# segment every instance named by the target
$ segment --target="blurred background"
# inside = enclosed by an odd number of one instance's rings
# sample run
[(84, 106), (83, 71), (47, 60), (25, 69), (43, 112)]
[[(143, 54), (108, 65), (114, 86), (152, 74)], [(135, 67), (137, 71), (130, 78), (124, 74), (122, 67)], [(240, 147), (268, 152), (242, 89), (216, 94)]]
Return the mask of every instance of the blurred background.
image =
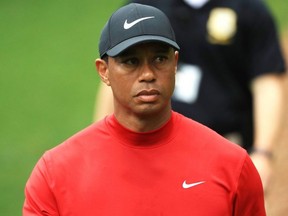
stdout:
[[(113, 11), (126, 2), (122, 0), (84, 0), (80, 1), (70, 0), (57, 1), (25, 0), (0, 0), (0, 173), (0, 215), (10, 216), (21, 215), (21, 210), (24, 198), (24, 186), (35, 164), (44, 151), (60, 143), (70, 136), (92, 123), (94, 103), (99, 79), (94, 66), (94, 61), (98, 56), (98, 41), (101, 29)], [(288, 179), (287, 175), (288, 149), (288, 129), (285, 129), (276, 150), (280, 155), (275, 161), (275, 178), (268, 196), (268, 215), (282, 216), (288, 213)], [(288, 55), (288, 3), (284, 0), (266, 0), (275, 16), (280, 32), (283, 43), (283, 49)]]

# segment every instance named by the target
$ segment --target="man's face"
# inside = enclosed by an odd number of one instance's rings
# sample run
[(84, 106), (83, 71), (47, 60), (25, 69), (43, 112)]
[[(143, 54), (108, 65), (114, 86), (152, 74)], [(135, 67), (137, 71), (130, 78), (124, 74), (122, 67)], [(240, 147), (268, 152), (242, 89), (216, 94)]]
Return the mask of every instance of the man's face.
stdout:
[(170, 109), (170, 99), (174, 90), (175, 80), (175, 75), (178, 57), (178, 52), (175, 52), (174, 49), (166, 45), (159, 43), (146, 43), (131, 47), (115, 58), (109, 57), (108, 64), (107, 77), (111, 86), (114, 96), (114, 101), (115, 113), (127, 112), (131, 112), (137, 115), (148, 115), (163, 111), (165, 109)]

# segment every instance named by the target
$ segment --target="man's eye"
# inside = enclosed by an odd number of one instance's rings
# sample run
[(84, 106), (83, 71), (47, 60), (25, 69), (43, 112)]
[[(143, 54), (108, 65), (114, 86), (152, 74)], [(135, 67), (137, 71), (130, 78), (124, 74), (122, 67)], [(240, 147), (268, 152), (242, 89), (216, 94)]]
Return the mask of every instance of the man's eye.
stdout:
[(136, 65), (138, 62), (139, 61), (135, 58), (131, 58), (124, 60), (124, 63), (128, 65)]
[(155, 58), (155, 62), (158, 63), (162, 63), (166, 61), (167, 59), (167, 57), (165, 56), (159, 56)]

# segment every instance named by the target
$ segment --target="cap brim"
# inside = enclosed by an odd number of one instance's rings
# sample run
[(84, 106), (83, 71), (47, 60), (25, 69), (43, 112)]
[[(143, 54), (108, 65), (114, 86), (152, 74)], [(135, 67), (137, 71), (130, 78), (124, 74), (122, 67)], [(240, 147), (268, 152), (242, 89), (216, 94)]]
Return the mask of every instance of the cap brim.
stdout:
[(128, 39), (122, 42), (115, 46), (111, 49), (106, 52), (107, 55), (113, 57), (117, 56), (118, 55), (122, 52), (126, 50), (128, 48), (134, 45), (146, 42), (159, 42), (167, 44), (173, 47), (177, 50), (181, 50), (180, 49), (177, 43), (174, 41), (164, 37), (159, 36), (143, 35), (141, 36), (139, 36)]

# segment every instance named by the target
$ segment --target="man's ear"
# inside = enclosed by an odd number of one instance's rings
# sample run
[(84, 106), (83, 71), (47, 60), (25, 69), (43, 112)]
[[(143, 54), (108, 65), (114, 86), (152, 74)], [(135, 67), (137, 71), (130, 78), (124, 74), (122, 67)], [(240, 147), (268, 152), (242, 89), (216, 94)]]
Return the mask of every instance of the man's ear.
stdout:
[(175, 68), (175, 75), (177, 71), (178, 62), (179, 58), (179, 52), (177, 51), (175, 51), (175, 63), (176, 61)]
[(95, 62), (96, 68), (100, 77), (102, 81), (103, 82), (108, 86), (110, 86), (110, 83), (108, 77), (109, 68), (108, 70), (108, 64), (105, 60), (101, 59), (96, 59)]

